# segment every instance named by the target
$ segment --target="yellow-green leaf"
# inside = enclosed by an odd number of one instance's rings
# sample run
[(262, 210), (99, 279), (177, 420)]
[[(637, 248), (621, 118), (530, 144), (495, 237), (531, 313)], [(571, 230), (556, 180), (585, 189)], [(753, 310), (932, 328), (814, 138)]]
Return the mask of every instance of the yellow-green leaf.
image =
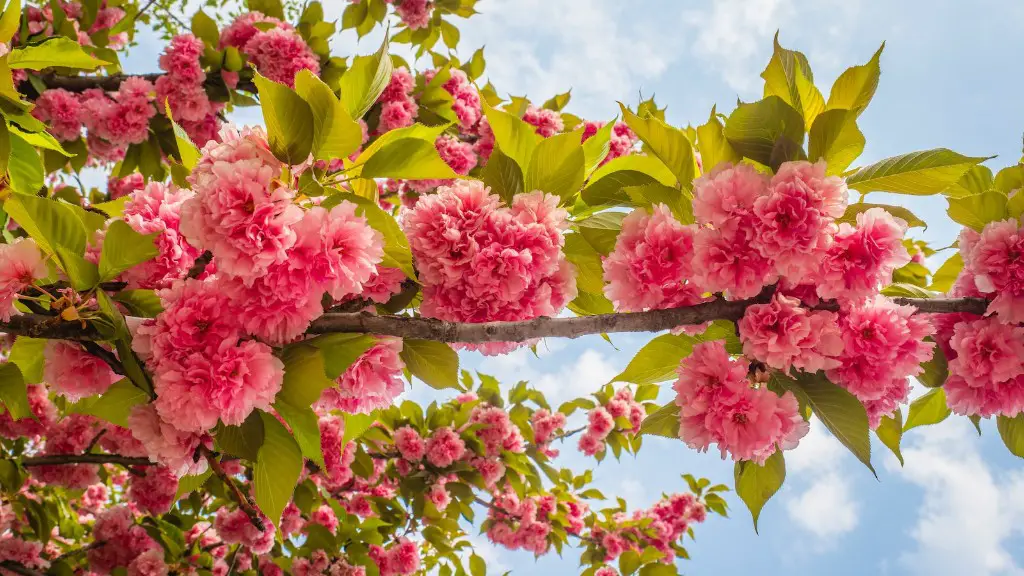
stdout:
[(279, 525), (283, 509), (291, 499), (303, 466), (303, 457), (299, 445), (278, 420), (269, 414), (260, 412), (264, 428), (264, 441), (259, 450), (253, 473), (254, 495), (256, 503), (260, 509), (275, 525)]
[(987, 159), (983, 157), (967, 157), (945, 148), (939, 148), (905, 154), (888, 158), (853, 171), (847, 174), (847, 186), (862, 193), (878, 191), (915, 195), (928, 195), (940, 193), (952, 184), (958, 181), (968, 169)]

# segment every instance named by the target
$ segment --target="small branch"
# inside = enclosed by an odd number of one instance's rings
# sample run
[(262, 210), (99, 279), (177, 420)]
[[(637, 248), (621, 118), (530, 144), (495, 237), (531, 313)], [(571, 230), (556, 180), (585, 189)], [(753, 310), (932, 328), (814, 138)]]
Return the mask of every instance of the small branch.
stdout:
[(198, 278), (201, 275), (212, 260), (213, 256), (210, 251), (204, 251), (199, 257), (198, 256), (189, 270), (186, 277), (192, 279)]
[[(520, 342), (547, 337), (575, 338), (591, 334), (631, 332), (655, 332), (722, 319), (736, 321), (742, 317), (747, 307), (767, 301), (762, 295), (748, 300), (730, 301), (722, 299), (687, 307), (632, 313), (617, 313), (588, 316), (555, 318), (543, 317), (525, 321), (512, 322), (459, 323), (419, 317), (378, 315), (365, 312), (343, 313), (328, 313), (315, 320), (307, 330), (308, 334), (337, 333), (363, 333), (455, 343), (506, 342)], [(42, 338), (85, 341), (103, 339), (93, 326), (33, 314), (14, 315), (9, 322), (0, 322), (0, 332)], [(898, 297), (891, 300), (897, 304), (913, 306), (923, 313), (964, 313), (984, 315), (989, 302), (982, 298), (912, 298)], [(836, 303), (826, 303), (816, 309), (838, 310)]]
[(157, 0), (150, 0), (147, 4), (136, 13), (135, 18), (137, 19), (143, 15), (148, 9), (154, 5)]
[(95, 549), (103, 546), (108, 542), (104, 541), (98, 541), (100, 542), (95, 542), (83, 547), (70, 550), (53, 559), (50, 564), (53, 564), (62, 561), (93, 549)]
[(125, 370), (123, 365), (113, 353), (107, 350), (95, 342), (89, 341), (85, 341), (80, 343), (86, 351), (102, 360), (109, 365), (111, 369), (115, 374), (125, 376)]
[(572, 430), (566, 431), (561, 434), (553, 436), (548, 442), (548, 444), (552, 443), (556, 441), (563, 441), (577, 434), (586, 430), (588, 426), (584, 426)]
[(251, 524), (261, 532), (266, 530), (265, 524), (260, 516), (260, 512), (256, 509), (254, 504), (241, 490), (237, 484), (224, 470), (216, 454), (211, 450), (205, 446), (201, 445), (199, 449), (206, 458), (214, 474), (226, 485), (231, 489), (240, 507), (248, 518)]
[(0, 561), (0, 567), (8, 571), (24, 576), (46, 576), (41, 572), (36, 571), (16, 562), (8, 560)]
[[(140, 77), (153, 83), (164, 73), (153, 73), (129, 75), (125, 74), (117, 74), (106, 76), (61, 76), (51, 73), (38, 76), (48, 88), (61, 88), (70, 92), (82, 92), (94, 88), (98, 88), (108, 91), (116, 91), (124, 80), (131, 77)], [(255, 85), (251, 80), (240, 80), (237, 89), (253, 93), (257, 92)], [(215, 82), (211, 74), (206, 83)], [(182, 24), (183, 28), (188, 28), (187, 24)], [(172, 18), (175, 16), (167, 12)]]
[(93, 449), (99, 441), (108, 430), (105, 428), (101, 429), (91, 441), (85, 450), (85, 453), (91, 453)]
[(21, 463), (23, 467), (80, 464), (114, 464), (127, 467), (138, 466), (148, 466), (156, 465), (147, 458), (141, 457), (129, 457), (112, 454), (69, 454), (67, 455), (51, 455), (22, 458)]

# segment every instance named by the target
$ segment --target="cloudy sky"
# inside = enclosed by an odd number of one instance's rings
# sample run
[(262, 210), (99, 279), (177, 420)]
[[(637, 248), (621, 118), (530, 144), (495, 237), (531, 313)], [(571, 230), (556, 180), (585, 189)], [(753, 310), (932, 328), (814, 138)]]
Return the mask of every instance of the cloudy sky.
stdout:
[[(617, 100), (635, 104), (639, 95), (655, 94), (673, 124), (702, 123), (714, 103), (727, 112), (738, 98), (751, 100), (761, 96), (760, 72), (769, 59), (776, 29), (784, 46), (807, 54), (823, 93), (845, 67), (866, 62), (883, 41), (882, 80), (875, 98), (860, 122), (869, 143), (860, 164), (914, 150), (947, 147), (972, 156), (1000, 156), (988, 165), (997, 168), (1020, 159), (1024, 114), (1019, 56), (1024, 52), (1024, 4), (1016, 0), (708, 0), (623, 2), (619, 0), (480, 0), (479, 15), (462, 24), (461, 55), (486, 44), (487, 74), (502, 93), (529, 96), (537, 102), (572, 88), (571, 112), (587, 118), (610, 119), (617, 113)], [(941, 425), (910, 432), (904, 440), (905, 468), (881, 445), (874, 446), (877, 480), (818, 425), (788, 457), (788, 477), (784, 488), (762, 511), (758, 536), (742, 503), (730, 494), (730, 519), (714, 518), (696, 529), (696, 541), (688, 546), (693, 559), (680, 565), (686, 574), (735, 574), (756, 566), (761, 574), (885, 574), (947, 576), (1024, 575), (1024, 467), (1004, 449), (992, 424), (984, 423), (980, 439), (966, 420), (951, 419)], [(597, 337), (541, 344), (539, 358), (526, 350), (496, 359), (464, 354), (463, 366), (496, 375), (509, 384), (527, 378), (556, 401), (591, 392), (619, 372), (651, 335), (614, 336), (614, 348)], [(634, 507), (647, 507), (663, 494), (686, 489), (679, 475), (688, 472), (731, 485), (733, 467), (712, 454), (696, 454), (678, 442), (651, 438), (636, 459), (608, 460), (598, 466), (578, 455), (564, 456), (566, 464), (595, 469), (594, 477), (605, 494), (620, 494)], [(571, 551), (534, 560), (531, 555), (495, 549), (479, 539), (490, 569), (542, 575), (575, 573), (578, 558)], [(913, 233), (939, 247), (950, 244), (957, 231), (946, 217), (943, 199), (871, 198), (875, 201), (905, 204), (933, 225)], [(148, 42), (134, 50), (128, 66), (133, 71), (153, 71), (160, 44)], [(334, 44), (339, 54), (372, 52), (379, 43), (379, 35), (361, 40), (342, 34)], [(258, 113), (239, 115), (239, 120), (258, 121)], [(422, 386), (410, 394), (424, 397)]]

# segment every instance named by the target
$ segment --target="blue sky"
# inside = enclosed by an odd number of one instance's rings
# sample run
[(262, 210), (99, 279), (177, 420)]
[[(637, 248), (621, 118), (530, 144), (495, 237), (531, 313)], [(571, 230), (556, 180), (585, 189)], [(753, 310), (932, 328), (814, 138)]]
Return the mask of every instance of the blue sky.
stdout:
[[(995, 169), (1020, 159), (1024, 114), (1019, 57), (1024, 51), (1024, 4), (1016, 0), (813, 0), (646, 0), (480, 0), (479, 15), (461, 25), (463, 56), (486, 44), (487, 74), (502, 93), (525, 94), (538, 102), (572, 87), (571, 112), (588, 118), (609, 119), (617, 113), (616, 99), (635, 104), (638, 93), (655, 94), (673, 124), (702, 123), (714, 103), (727, 112), (738, 98), (755, 100), (762, 90), (759, 74), (770, 56), (773, 36), (778, 29), (783, 46), (805, 52), (824, 93), (844, 67), (865, 62), (885, 40), (880, 88), (860, 123), (869, 143), (859, 164), (913, 150), (946, 147), (975, 156), (1000, 155), (988, 164)], [(874, 449), (878, 481), (817, 424), (794, 452), (787, 453), (788, 477), (784, 488), (763, 510), (758, 536), (742, 503), (730, 493), (730, 519), (712, 518), (696, 530), (697, 541), (688, 546), (693, 559), (680, 565), (685, 574), (734, 574), (756, 567), (761, 574), (885, 574), (947, 576), (1024, 575), (1024, 467), (1005, 451), (992, 424), (985, 422), (980, 439), (966, 420), (953, 418), (938, 426), (911, 431), (904, 440), (905, 469), (879, 444)], [(499, 359), (464, 353), (463, 366), (496, 375), (508, 383), (527, 378), (557, 401), (591, 392), (619, 372), (651, 334), (613, 337), (617, 350), (597, 337), (541, 344), (539, 358), (524, 350)], [(595, 468), (595, 479), (604, 493), (622, 495), (635, 507), (648, 506), (664, 493), (686, 489), (679, 475), (688, 472), (731, 485), (733, 465), (712, 454), (697, 454), (678, 442), (657, 438), (646, 441), (638, 459), (608, 460)], [(481, 551), (493, 572), (504, 569), (539, 575), (576, 573), (577, 557), (568, 549), (562, 559), (553, 553), (541, 559), (488, 546), (480, 537)], [(933, 225), (912, 233), (938, 247), (950, 244), (958, 231), (945, 215), (944, 199), (871, 196), (872, 201), (904, 204)], [(153, 71), (161, 43), (154, 39), (134, 49), (127, 66), (132, 72)], [(336, 54), (369, 53), (379, 45), (379, 34), (358, 41), (346, 33), (335, 41)], [(566, 445), (564, 462), (583, 469), (595, 465)], [(236, 121), (259, 122), (258, 109), (236, 115)], [(430, 392), (423, 385), (409, 392), (412, 398), (426, 398)]]

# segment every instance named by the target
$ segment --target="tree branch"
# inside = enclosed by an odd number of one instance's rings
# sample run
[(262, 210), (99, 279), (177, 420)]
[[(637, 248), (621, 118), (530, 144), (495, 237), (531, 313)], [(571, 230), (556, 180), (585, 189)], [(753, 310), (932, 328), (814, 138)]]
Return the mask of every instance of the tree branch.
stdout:
[[(131, 77), (140, 77), (153, 83), (164, 73), (131, 74), (115, 74), (107, 76), (63, 76), (50, 73), (38, 76), (48, 88), (61, 88), (70, 92), (80, 93), (93, 88), (98, 88), (108, 91), (116, 91), (124, 80)], [(256, 89), (255, 84), (250, 80), (242, 79), (236, 88), (245, 91), (255, 93)], [(211, 74), (206, 83), (216, 82)]]
[(235, 481), (224, 470), (216, 454), (206, 446), (200, 445), (199, 450), (207, 460), (213, 473), (226, 485), (231, 489), (238, 503), (239, 507), (247, 516), (251, 524), (261, 532), (266, 530), (265, 524), (254, 504), (241, 490)]
[(45, 576), (43, 573), (29, 568), (17, 562), (6, 560), (4, 561), (0, 561), (0, 568), (23, 576)]
[[(722, 299), (687, 307), (632, 313), (618, 313), (589, 316), (557, 318), (542, 317), (531, 320), (515, 322), (459, 323), (419, 317), (376, 315), (365, 312), (343, 313), (328, 313), (315, 320), (307, 330), (308, 334), (339, 333), (363, 333), (455, 343), (518, 342), (547, 337), (575, 338), (591, 334), (633, 332), (655, 332), (722, 319), (736, 321), (742, 317), (747, 307), (768, 300), (763, 295), (746, 300), (730, 301)], [(34, 314), (11, 316), (10, 322), (0, 322), (0, 332), (31, 337), (85, 341), (103, 339), (93, 326)], [(892, 299), (896, 304), (912, 306), (922, 313), (965, 313), (983, 315), (989, 302), (982, 298), (915, 298), (897, 297)], [(816, 309), (838, 311), (838, 304), (826, 303)]]
[(85, 464), (115, 464), (127, 467), (138, 466), (149, 466), (156, 465), (147, 458), (141, 457), (129, 457), (113, 454), (69, 454), (67, 455), (49, 455), (23, 458), (21, 462), (22, 466), (26, 467), (56, 465)]
[(125, 368), (115, 355), (98, 344), (91, 341), (85, 341), (80, 343), (86, 351), (102, 360), (109, 365), (111, 369), (115, 374), (125, 376)]
[(214, 257), (210, 251), (205, 251), (199, 256), (198, 256), (189, 270), (186, 277), (190, 279), (198, 278), (205, 270)]

